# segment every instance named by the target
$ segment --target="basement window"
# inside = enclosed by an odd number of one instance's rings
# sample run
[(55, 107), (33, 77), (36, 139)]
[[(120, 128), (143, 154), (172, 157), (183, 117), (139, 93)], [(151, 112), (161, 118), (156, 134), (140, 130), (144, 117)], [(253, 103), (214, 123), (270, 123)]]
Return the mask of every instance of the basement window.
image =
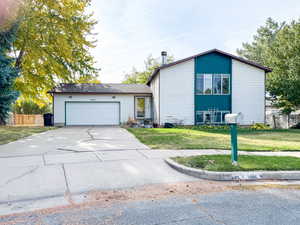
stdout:
[(231, 112), (227, 111), (197, 111), (196, 114), (196, 124), (224, 124), (225, 122), (225, 115)]

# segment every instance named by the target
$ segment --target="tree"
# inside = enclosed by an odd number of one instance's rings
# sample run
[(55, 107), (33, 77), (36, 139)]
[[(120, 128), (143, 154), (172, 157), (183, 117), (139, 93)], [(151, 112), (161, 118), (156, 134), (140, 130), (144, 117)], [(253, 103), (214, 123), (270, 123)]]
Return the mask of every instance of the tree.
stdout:
[(51, 106), (50, 104), (46, 104), (42, 106), (40, 106), (31, 100), (22, 100), (18, 99), (18, 100), (13, 106), (13, 112), (19, 114), (41, 114), (50, 113), (51, 111)]
[(268, 64), (267, 59), (267, 51), (268, 49), (272, 44), (276, 38), (277, 33), (285, 26), (285, 22), (279, 23), (275, 21), (271, 18), (268, 18), (265, 25), (258, 28), (257, 30), (257, 34), (253, 36), (254, 40), (250, 43), (242, 43), (242, 47), (241, 49), (237, 49), (237, 53), (241, 56), (250, 60), (253, 61), (257, 62), (263, 65), (267, 65)]
[(12, 46), (12, 42), (14, 41), (17, 30), (17, 25), (13, 25), (9, 30), (0, 31), (0, 125), (5, 124), (5, 121), (11, 108), (11, 104), (16, 100), (19, 94), (18, 92), (14, 90), (14, 80), (18, 77), (19, 73), (18, 69), (13, 66), (14, 59), (9, 56)]
[(57, 84), (61, 82), (67, 83), (72, 82), (76, 82), (84, 77), (85, 80), (94, 79), (97, 75), (98, 71), (94, 66), (94, 60), (89, 51), (94, 46), (95, 42), (93, 39), (92, 29), (96, 23), (92, 18), (91, 14), (86, 13), (86, 9), (90, 4), (91, 0), (58, 0), (54, 1), (44, 0), (23, 0), (24, 6), (20, 11), (20, 27), (17, 34), (17, 38), (14, 44), (14, 52), (16, 59), (14, 66), (21, 71), (21, 75), (16, 81), (15, 86), (22, 94), (23, 98), (33, 99), (36, 103), (43, 103), (48, 100), (45, 93)]
[(244, 50), (238, 50), (239, 54), (251, 60), (255, 60), (269, 67), (273, 70), (267, 77), (267, 90), (272, 97), (274, 104), (280, 108), (282, 113), (288, 115), (300, 106), (300, 27), (300, 21), (293, 21), (289, 24), (285, 23), (277, 23), (270, 19), (268, 19), (266, 26), (258, 29), (258, 34), (254, 37), (255, 41), (251, 44), (243, 44)]
[(268, 88), (271, 94), (285, 101), (289, 101), (292, 105), (296, 106), (300, 106), (300, 38), (300, 19), (298, 22), (294, 21), (287, 25), (277, 34), (276, 38), (273, 43), (270, 47), (267, 52), (267, 58), (268, 64), (272, 67), (273, 71), (268, 78)]
[[(147, 83), (147, 82), (149, 78), (152, 74), (156, 68), (157, 68), (162, 64), (160, 64), (158, 59), (153, 58), (152, 55), (149, 55), (145, 61), (144, 60), (145, 67), (143, 71), (139, 71), (134, 67), (133, 67), (131, 72), (125, 75), (125, 79), (123, 82), (123, 83), (130, 84), (134, 84), (138, 83), (143, 84)], [(172, 56), (168, 56), (167, 61), (169, 63), (174, 61), (174, 57)]]
[(99, 84), (101, 83), (99, 79), (93, 78), (92, 78), (89, 76), (81, 76), (78, 80), (77, 78), (77, 83), (90, 83)]

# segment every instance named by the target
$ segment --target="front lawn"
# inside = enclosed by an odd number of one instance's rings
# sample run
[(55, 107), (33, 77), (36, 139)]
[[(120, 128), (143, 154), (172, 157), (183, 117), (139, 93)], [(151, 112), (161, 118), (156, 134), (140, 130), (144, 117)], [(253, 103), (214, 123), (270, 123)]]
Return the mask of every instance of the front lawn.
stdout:
[(4, 126), (0, 126), (0, 145), (3, 144), (4, 144), (29, 136), (36, 133), (40, 133), (49, 130), (54, 129), (56, 128), (50, 127), (16, 127)]
[[(128, 130), (132, 133), (143, 143), (154, 149), (230, 149), (230, 133), (229, 129), (208, 129), (193, 127), (195, 128), (173, 128), (169, 129), (165, 128), (129, 128)], [(300, 150), (300, 130), (254, 130), (243, 128), (238, 128), (238, 142), (239, 150), (250, 150), (254, 151), (256, 150), (273, 151)]]
[(286, 171), (291, 170), (300, 170), (300, 158), (293, 157), (259, 156), (251, 156), (243, 155), (239, 156), (238, 162), (238, 166), (233, 166), (231, 162), (231, 155), (207, 155), (205, 156), (179, 157), (172, 158), (178, 163), (184, 165), (188, 167), (196, 168), (211, 171), (257, 171), (261, 170), (268, 171), (277, 171), (282, 170)]

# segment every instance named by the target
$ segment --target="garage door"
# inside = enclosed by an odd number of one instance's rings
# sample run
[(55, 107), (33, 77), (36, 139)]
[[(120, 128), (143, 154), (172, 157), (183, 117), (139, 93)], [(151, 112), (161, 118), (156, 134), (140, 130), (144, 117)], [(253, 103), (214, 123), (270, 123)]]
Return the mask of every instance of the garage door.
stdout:
[(66, 125), (119, 125), (120, 121), (120, 115), (119, 110), (120, 104), (117, 102), (66, 102)]

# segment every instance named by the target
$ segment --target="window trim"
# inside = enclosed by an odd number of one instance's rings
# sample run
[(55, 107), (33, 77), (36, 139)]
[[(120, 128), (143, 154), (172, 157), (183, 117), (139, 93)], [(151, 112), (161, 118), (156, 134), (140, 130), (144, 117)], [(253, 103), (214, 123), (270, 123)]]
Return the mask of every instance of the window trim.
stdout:
[[(197, 92), (197, 85), (195, 85), (195, 91), (196, 95), (209, 95), (222, 96), (226, 96), (231, 95), (231, 75), (228, 73), (223, 73), (225, 74), (219, 73), (198, 73), (197, 75), (196, 73), (196, 78), (195, 83), (197, 83), (198, 76), (201, 75), (203, 76), (203, 86), (202, 93)], [(212, 75), (211, 83), (212, 89), (211, 88), (212, 92), (210, 94), (206, 94), (205, 91), (205, 74)], [(217, 75), (221, 75), (221, 93), (214, 93), (214, 76)], [(228, 91), (230, 91), (226, 94), (223, 94), (223, 79), (224, 77), (228, 77)]]

